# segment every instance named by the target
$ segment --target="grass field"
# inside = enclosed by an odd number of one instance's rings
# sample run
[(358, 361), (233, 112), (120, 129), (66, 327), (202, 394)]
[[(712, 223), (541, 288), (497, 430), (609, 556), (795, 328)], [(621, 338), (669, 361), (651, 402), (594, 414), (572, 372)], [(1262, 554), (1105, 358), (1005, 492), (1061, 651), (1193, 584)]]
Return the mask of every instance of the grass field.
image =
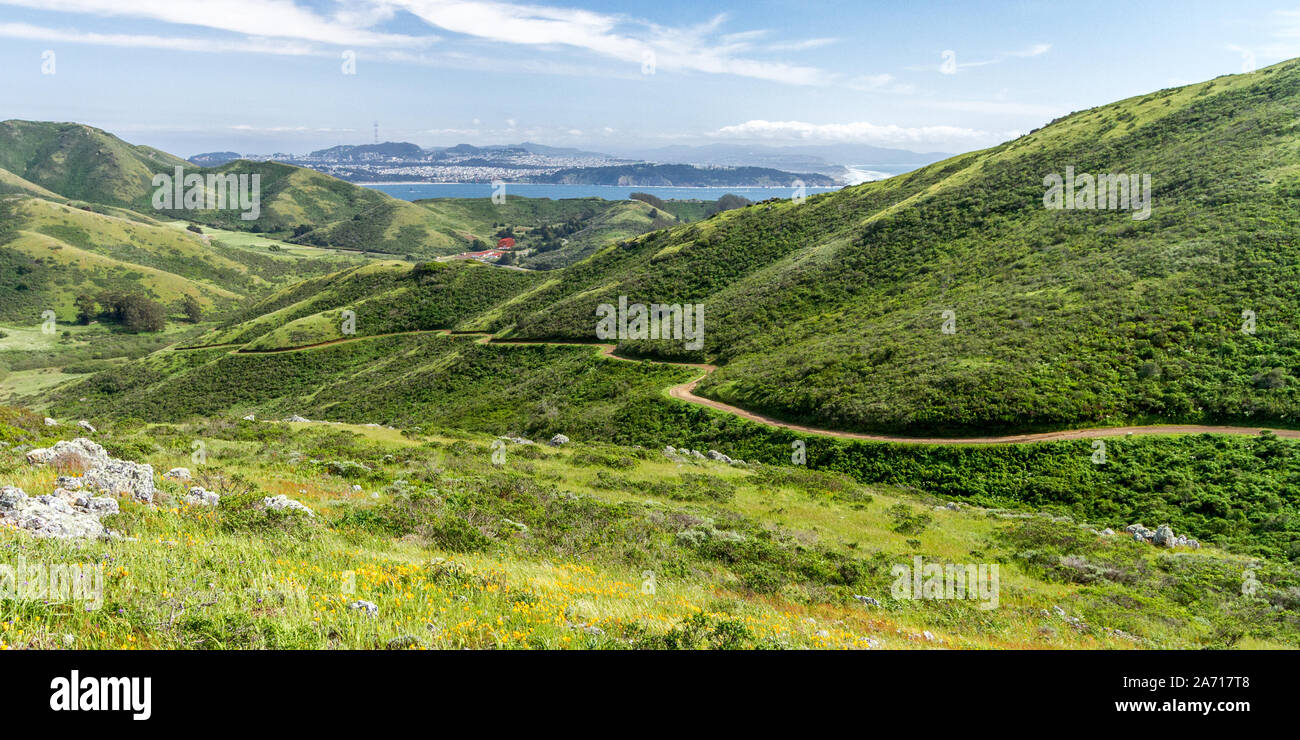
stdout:
[[(109, 425), (99, 437), (115, 456), (151, 462), (158, 471), (180, 464), (193, 468), (197, 483), (224, 496), (216, 508), (181, 505), (182, 484), (162, 480), (156, 508), (128, 502), (106, 523), (130, 539), (85, 544), (33, 539), (17, 531), (0, 531), (0, 549), (30, 563), (103, 563), (103, 605), (34, 601), (0, 603), (0, 644), (6, 647), (157, 648), (767, 648), (1292, 647), (1300, 645), (1295, 573), (1210, 548), (1165, 550), (1052, 517), (975, 507), (945, 508), (940, 500), (893, 487), (864, 487), (840, 476), (788, 467), (671, 460), (658, 450), (576, 443), (562, 446), (507, 444), (488, 436), (335, 424), (216, 420), (188, 425)], [(919, 556), (929, 563), (998, 565), (997, 606), (979, 608), (990, 601), (896, 598), (891, 568)], [(14, 451), (0, 448), (0, 472), (32, 495), (53, 488), (54, 471), (30, 466)], [(9, 414), (8, 434), (36, 443), (69, 436), (69, 430), (34, 427)], [(258, 510), (256, 500), (280, 493), (305, 503), (315, 516)], [(1241, 596), (1242, 575), (1252, 567), (1260, 583), (1258, 598)], [(195, 441), (204, 443), (206, 462), (197, 466), (189, 455)], [(348, 606), (360, 599), (379, 607), (374, 618)]]

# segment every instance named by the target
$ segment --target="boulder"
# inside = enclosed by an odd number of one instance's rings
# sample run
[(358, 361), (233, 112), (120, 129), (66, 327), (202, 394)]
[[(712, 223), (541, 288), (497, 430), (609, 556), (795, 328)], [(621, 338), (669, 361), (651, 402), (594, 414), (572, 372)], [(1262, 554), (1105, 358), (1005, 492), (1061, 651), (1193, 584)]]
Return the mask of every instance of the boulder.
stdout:
[(361, 610), (367, 615), (373, 617), (378, 616), (378, 606), (371, 602), (363, 600), (358, 600), (349, 604), (347, 608), (354, 610)]
[(155, 491), (153, 467), (149, 465), (114, 459), (110, 459), (106, 465), (88, 470), (83, 478), (84, 486), (114, 495), (128, 494), (136, 500), (145, 503), (152, 503)]
[(557, 434), (552, 437), (548, 443), (550, 446), (557, 447), (570, 443), (570, 439), (564, 434)]
[(86, 431), (93, 434), (97, 431), (95, 427), (88, 422), (89, 421), (83, 419), (83, 420), (78, 421), (77, 426)]
[(44, 422), (45, 426), (50, 427), (57, 426), (58, 422), (54, 419), (49, 417), (45, 417)]
[(254, 414), (250, 414), (248, 415), (243, 417), (243, 420), (250, 421), (256, 421), (255, 416)]
[(261, 503), (266, 509), (273, 510), (288, 510), (301, 512), (308, 516), (314, 516), (314, 512), (308, 507), (296, 500), (291, 499), (282, 494), (274, 497), (267, 497), (263, 499)]
[(184, 498), (185, 503), (192, 506), (215, 506), (219, 504), (220, 497), (217, 493), (209, 491), (201, 487), (196, 486), (191, 488)]
[(709, 449), (706, 454), (709, 459), (726, 463), (731, 463), (732, 459), (728, 456), (715, 450)]
[(1152, 538), (1152, 543), (1158, 546), (1169, 547), (1174, 547), (1176, 543), (1176, 537), (1171, 527), (1167, 525), (1160, 525), (1157, 529)]
[(188, 482), (192, 480), (192, 475), (188, 468), (182, 467), (176, 467), (163, 474), (164, 480), (173, 480), (181, 482)]
[(287, 422), (302, 423), (306, 423), (311, 421), (304, 417), (297, 415), (293, 415), (283, 420)]

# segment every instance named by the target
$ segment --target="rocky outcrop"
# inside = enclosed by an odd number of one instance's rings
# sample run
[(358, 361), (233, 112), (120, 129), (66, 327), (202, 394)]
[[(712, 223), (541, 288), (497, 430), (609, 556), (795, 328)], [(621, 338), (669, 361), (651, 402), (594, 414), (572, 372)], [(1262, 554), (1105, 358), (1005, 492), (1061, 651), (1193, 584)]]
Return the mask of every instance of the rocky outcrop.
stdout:
[(1198, 550), (1201, 544), (1196, 540), (1183, 535), (1176, 535), (1169, 525), (1162, 525), (1155, 530), (1150, 530), (1139, 523), (1130, 525), (1125, 528), (1125, 532), (1129, 533), (1135, 541), (1148, 543), (1156, 546), (1169, 548), (1180, 547), (1187, 547)]
[(54, 494), (30, 497), (18, 487), (6, 486), (0, 489), (0, 524), (24, 530), (38, 537), (66, 539), (104, 538), (110, 535), (100, 520), (101, 516), (118, 512), (116, 500), (57, 489)]
[(570, 439), (564, 434), (555, 434), (548, 443), (551, 447), (558, 447), (570, 443)]
[(29, 463), (41, 465), (49, 465), (61, 470), (81, 472), (106, 465), (111, 459), (102, 446), (86, 438), (78, 438), (71, 441), (61, 441), (49, 448), (41, 448), (30, 450), (26, 456)]

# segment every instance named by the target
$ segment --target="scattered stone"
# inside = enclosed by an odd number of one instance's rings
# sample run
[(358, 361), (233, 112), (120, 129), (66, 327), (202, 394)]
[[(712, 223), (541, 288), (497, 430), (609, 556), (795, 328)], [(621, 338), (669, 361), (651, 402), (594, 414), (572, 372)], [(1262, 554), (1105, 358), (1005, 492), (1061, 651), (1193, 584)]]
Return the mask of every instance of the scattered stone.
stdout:
[(1162, 525), (1155, 530), (1151, 530), (1140, 524), (1132, 524), (1125, 528), (1125, 532), (1131, 534), (1134, 540), (1168, 548), (1181, 547), (1187, 547), (1198, 550), (1201, 544), (1196, 540), (1183, 535), (1176, 535), (1169, 525)]
[(180, 467), (176, 467), (163, 474), (163, 478), (166, 480), (174, 480), (182, 482), (188, 482), (192, 480), (191, 474), (188, 468)]
[(1116, 533), (1112, 529), (1106, 528), (1101, 531), (1099, 535), (1106, 536), (1112, 536)]
[(854, 598), (865, 606), (876, 608), (879, 608), (881, 605), (879, 601), (872, 597), (863, 595), (854, 595)]
[(96, 433), (96, 428), (92, 425), (85, 419), (78, 421), (77, 426), (86, 431), (90, 433)]
[(45, 426), (50, 427), (57, 426), (58, 422), (52, 418), (48, 417), (44, 417), (44, 422)]
[(502, 435), (498, 439), (506, 440), (514, 444), (521, 445), (532, 445), (534, 442), (525, 438), (514, 436)]
[(358, 600), (348, 605), (348, 608), (354, 610), (363, 610), (368, 616), (375, 617), (378, 615), (378, 606), (374, 603), (363, 600)]
[(185, 503), (194, 506), (214, 506), (218, 505), (220, 498), (219, 494), (197, 486), (191, 488), (184, 498)]
[(564, 434), (555, 434), (548, 443), (551, 447), (558, 447), (570, 443), (570, 439)]
[(359, 493), (363, 491), (362, 486), (355, 484), (351, 486), (351, 492), (355, 493)]
[(243, 420), (250, 421), (256, 421), (255, 416), (254, 414), (250, 414), (248, 415), (243, 417)]
[(292, 415), (283, 421), (294, 423), (306, 423), (311, 421), (304, 417), (297, 415)]
[(309, 508), (297, 500), (291, 499), (282, 494), (274, 497), (267, 497), (263, 499), (261, 503), (266, 509), (275, 510), (289, 510), (302, 512), (308, 516), (314, 516), (314, 512)]

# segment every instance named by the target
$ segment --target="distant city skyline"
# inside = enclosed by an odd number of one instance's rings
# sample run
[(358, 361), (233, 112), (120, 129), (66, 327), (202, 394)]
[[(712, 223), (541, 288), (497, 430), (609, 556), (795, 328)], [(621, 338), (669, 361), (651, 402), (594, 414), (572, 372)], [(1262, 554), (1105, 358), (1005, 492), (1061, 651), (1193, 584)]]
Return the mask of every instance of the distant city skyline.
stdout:
[(769, 0), (641, 3), (545, 0), (527, 4), (473, 0), (208, 0), (0, 0), (2, 117), (81, 122), (184, 156), (213, 151), (302, 153), (335, 145), (372, 143), (377, 120), (380, 141), (410, 141), (423, 147), (531, 142), (619, 154), (633, 149), (713, 143), (791, 145), (856, 144), (924, 151), (958, 152), (994, 145), (1074, 111), (1145, 92), (1263, 66), (1300, 54), (1300, 5), (1261, 0), (1225, 4), (1208, 0), (1098, 3), (1079, 10), (1048, 2), (794, 2)]

